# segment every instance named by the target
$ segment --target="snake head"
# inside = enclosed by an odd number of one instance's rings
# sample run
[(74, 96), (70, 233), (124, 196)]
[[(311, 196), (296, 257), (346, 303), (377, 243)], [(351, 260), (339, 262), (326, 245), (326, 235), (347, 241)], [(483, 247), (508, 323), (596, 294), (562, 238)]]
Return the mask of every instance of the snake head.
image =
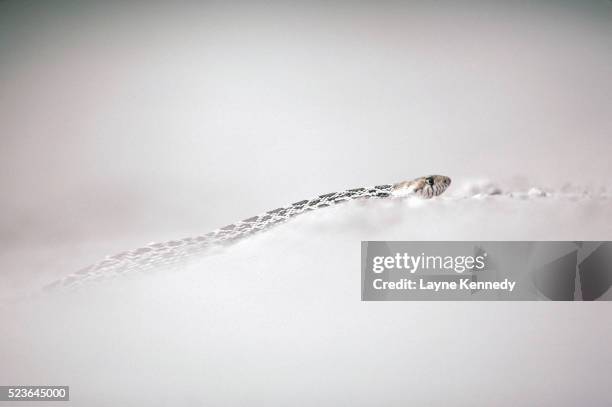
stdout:
[(422, 177), (409, 181), (403, 181), (394, 185), (393, 188), (393, 196), (402, 196), (415, 195), (422, 198), (427, 199), (440, 195), (448, 188), (451, 183), (451, 179), (448, 177), (440, 175), (432, 175), (428, 176)]

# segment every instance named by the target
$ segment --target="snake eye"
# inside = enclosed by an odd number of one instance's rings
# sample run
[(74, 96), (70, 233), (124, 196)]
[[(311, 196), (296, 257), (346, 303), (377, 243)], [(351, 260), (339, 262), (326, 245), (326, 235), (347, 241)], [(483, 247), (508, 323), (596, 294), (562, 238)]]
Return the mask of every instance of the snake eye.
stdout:
[(432, 186), (434, 183), (434, 178), (432, 177), (427, 177), (426, 180), (425, 180), (428, 185)]

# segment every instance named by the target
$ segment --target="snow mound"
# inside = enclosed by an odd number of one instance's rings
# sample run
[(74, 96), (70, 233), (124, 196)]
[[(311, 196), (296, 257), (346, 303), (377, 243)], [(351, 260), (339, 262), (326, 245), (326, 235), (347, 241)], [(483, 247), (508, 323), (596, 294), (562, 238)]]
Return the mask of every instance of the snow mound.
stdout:
[[(415, 405), (447, 405), (431, 403), (431, 395), (439, 393), (440, 371), (445, 373), (445, 400), (458, 399), (475, 406), (485, 399), (489, 405), (512, 406), (515, 402), (507, 397), (507, 382), (518, 388), (531, 388), (534, 375), (555, 383), (555, 393), (548, 396), (552, 406), (570, 397), (593, 397), (607, 387), (607, 367), (612, 364), (612, 353), (600, 351), (607, 348), (609, 335), (597, 334), (609, 316), (608, 308), (576, 304), (399, 302), (387, 303), (360, 302), (360, 240), (604, 240), (612, 237), (612, 206), (607, 198), (568, 199), (566, 195), (528, 189), (522, 199), (485, 184), (468, 190), (472, 197), (444, 196), (427, 201), (406, 199), (353, 202), (308, 213), (274, 229), (195, 260), (189, 267), (114, 280), (64, 295), (48, 296), (0, 310), (4, 328), (0, 358), (3, 362), (0, 377), (2, 383), (51, 383), (71, 385), (71, 405), (168, 405), (168, 387), (170, 382), (173, 405), (289, 405), (298, 398), (303, 405), (363, 404), (368, 405), (403, 405), (408, 398)], [(419, 390), (408, 395), (398, 390), (418, 376)], [(568, 371), (590, 376), (578, 391)], [(475, 376), (480, 381), (479, 392), (465, 395)], [(530, 375), (524, 375), (524, 360), (530, 360)], [(589, 361), (598, 360), (599, 371)]]

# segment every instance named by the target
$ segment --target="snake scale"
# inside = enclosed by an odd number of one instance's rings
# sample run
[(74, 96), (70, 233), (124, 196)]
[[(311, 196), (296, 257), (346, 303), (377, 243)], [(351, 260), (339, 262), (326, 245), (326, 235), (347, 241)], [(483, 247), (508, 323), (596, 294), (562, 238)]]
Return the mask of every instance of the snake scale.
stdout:
[(46, 286), (46, 290), (76, 287), (88, 282), (101, 280), (135, 271), (140, 272), (176, 264), (216, 246), (227, 245), (288, 220), (302, 213), (352, 200), (374, 198), (392, 198), (412, 196), (428, 199), (441, 194), (447, 189), (451, 182), (449, 177), (438, 175), (432, 175), (394, 184), (380, 185), (369, 188), (357, 188), (321, 195), (313, 199), (299, 201), (223, 227), (203, 235), (160, 243), (153, 243), (144, 247), (119, 253), (78, 271)]

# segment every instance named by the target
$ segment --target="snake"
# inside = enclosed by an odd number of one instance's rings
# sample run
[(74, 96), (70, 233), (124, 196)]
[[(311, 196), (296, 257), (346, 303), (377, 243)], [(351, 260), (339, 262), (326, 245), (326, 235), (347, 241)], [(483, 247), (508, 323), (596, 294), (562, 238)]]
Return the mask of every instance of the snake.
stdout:
[(44, 291), (79, 287), (89, 282), (95, 282), (134, 272), (143, 272), (175, 265), (216, 247), (231, 244), (277, 225), (304, 213), (354, 200), (414, 197), (429, 199), (442, 194), (451, 185), (451, 178), (441, 175), (429, 175), (406, 181), (390, 184), (379, 185), (368, 188), (360, 187), (338, 192), (327, 193), (311, 199), (302, 200), (220, 228), (206, 234), (158, 243), (152, 243), (143, 247), (108, 256), (101, 261), (79, 270), (44, 287)]

